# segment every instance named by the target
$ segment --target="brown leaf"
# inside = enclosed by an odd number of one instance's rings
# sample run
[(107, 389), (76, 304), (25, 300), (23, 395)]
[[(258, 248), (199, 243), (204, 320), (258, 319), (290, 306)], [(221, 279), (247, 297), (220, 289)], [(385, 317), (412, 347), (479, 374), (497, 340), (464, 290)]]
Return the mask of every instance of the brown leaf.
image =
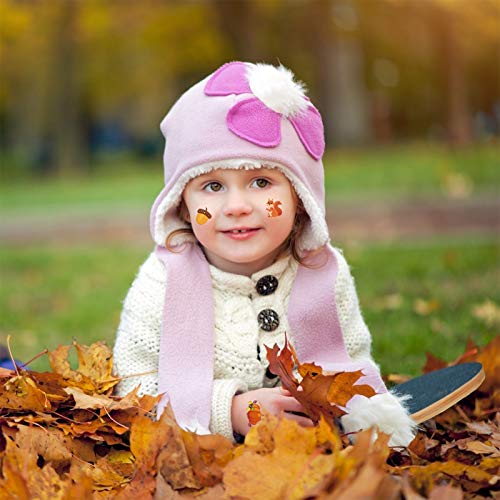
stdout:
[[(353, 385), (363, 375), (361, 371), (324, 374), (321, 367), (313, 363), (307, 363), (301, 364), (293, 348), (285, 338), (285, 344), (281, 351), (276, 343), (272, 349), (266, 346), (270, 369), (274, 373), (280, 376), (283, 386), (291, 392), (292, 396), (302, 404), (306, 413), (316, 424), (322, 414), (333, 425), (334, 419), (346, 413), (344, 409), (345, 405), (355, 394), (360, 394), (370, 398), (376, 393), (370, 385)], [(302, 377), (302, 381), (298, 382), (293, 373), (293, 368), (297, 365), (299, 373)]]
[(75, 404), (74, 409), (93, 409), (102, 408), (109, 411), (114, 410), (120, 410), (132, 408), (138, 405), (139, 399), (137, 396), (138, 387), (124, 397), (117, 400), (111, 398), (100, 394), (90, 395), (87, 394), (77, 387), (68, 387), (63, 390), (68, 394), (74, 397)]
[[(223, 481), (228, 497), (247, 498), (285, 498), (286, 492), (290, 494), (289, 498), (299, 498), (298, 492), (311, 488), (311, 482), (320, 481), (332, 470), (335, 464), (335, 455), (323, 455), (319, 453), (313, 453), (317, 446), (314, 429), (301, 427), (295, 422), (286, 418), (281, 418), (275, 428), (274, 437), (275, 447), (270, 453), (262, 455), (254, 452), (251, 447), (244, 447), (243, 452), (228, 464), (224, 469)], [(264, 414), (261, 422), (267, 419), (276, 420), (275, 416)], [(261, 423), (252, 429), (248, 433), (256, 434)]]
[(26, 371), (20, 375), (12, 377), (3, 385), (3, 389), (0, 393), (0, 407), (4, 414), (4, 410), (31, 411), (37, 411), (42, 412), (50, 410), (51, 404), (44, 392), (39, 389), (36, 384)]
[(151, 469), (156, 461), (156, 458), (159, 451), (167, 442), (169, 435), (168, 430), (172, 424), (167, 414), (165, 413), (159, 421), (154, 421), (145, 416), (139, 417), (134, 421), (131, 428), (130, 441), (130, 448), (137, 461), (138, 466), (147, 469)]
[(472, 441), (465, 444), (465, 449), (474, 453), (479, 454), (485, 454), (492, 455), (495, 457), (500, 457), (500, 451), (495, 447), (491, 445), (488, 445), (479, 441)]
[(160, 420), (154, 421), (147, 417), (143, 416), (139, 416), (133, 421), (130, 436), (130, 448), (136, 459), (137, 471), (129, 486), (132, 489), (138, 489), (140, 485), (145, 493), (152, 495), (155, 487), (156, 465), (157, 459), (160, 452), (165, 446), (171, 445), (172, 438), (174, 431), (178, 426), (173, 418), (173, 412), (168, 405), (161, 415)]
[(33, 476), (38, 472), (37, 461), (37, 455), (31, 450), (23, 450), (10, 439), (7, 439), (2, 462), (2, 470), (4, 478), (5, 488), (3, 491), (13, 491), (21, 498), (30, 499), (29, 494), (28, 477)]
[(426, 352), (426, 363), (423, 369), (423, 373), (427, 373), (438, 370), (444, 368), (449, 365), (442, 359), (438, 358), (431, 353), (430, 352)]
[(441, 463), (438, 462), (423, 466), (412, 466), (407, 469), (420, 490), (430, 491), (434, 483), (439, 480), (447, 480), (452, 477), (457, 481), (462, 481), (467, 480), (475, 485), (479, 489), (484, 487), (488, 487), (497, 481), (494, 475), (477, 467), (452, 460)]
[(482, 363), (485, 374), (485, 380), (478, 390), (487, 393), (499, 388), (500, 386), (500, 364), (498, 360), (500, 359), (500, 335), (497, 335), (479, 354), (476, 359), (478, 362)]
[(229, 440), (220, 435), (198, 435), (194, 433), (185, 431), (181, 429), (181, 435), (195, 476), (201, 486), (213, 486), (221, 482), (223, 469), (233, 458), (233, 445)]
[(74, 461), (71, 463), (70, 474), (71, 477), (86, 476), (91, 478), (93, 490), (98, 491), (107, 491), (123, 487), (128, 484), (130, 478), (124, 477), (110, 469), (109, 467), (96, 464), (91, 464), (84, 462)]
[(272, 373), (279, 376), (283, 386), (290, 391), (297, 389), (299, 383), (293, 374), (294, 363), (292, 356), (292, 352), (288, 347), (288, 343), (286, 339), (284, 348), (280, 351), (279, 345), (275, 344), (272, 349), (266, 346), (267, 356), (269, 363), (269, 368)]
[(112, 358), (112, 351), (104, 342), (97, 342), (87, 347), (76, 342), (72, 342), (77, 352), (79, 364), (78, 371), (93, 381), (98, 388), (98, 392), (105, 392), (114, 386), (119, 382), (119, 378), (112, 376), (113, 363)]
[(40, 373), (42, 372), (29, 371), (30, 376), (36, 384), (38, 389), (44, 392), (48, 400), (56, 403), (60, 403), (69, 399), (68, 395), (64, 390), (67, 384), (62, 376), (55, 373), (46, 372)]
[[(0, 477), (0, 492), (9, 492), (10, 498), (18, 500), (30, 500), (30, 493), (27, 480), (24, 477), (19, 469), (14, 469), (10, 463), (3, 463), (2, 466), (3, 478)], [(9, 498), (6, 495), (5, 498)]]
[(28, 480), (30, 495), (31, 498), (62, 500), (66, 498), (70, 498), (68, 495), (73, 483), (70, 478), (62, 479), (54, 469), (49, 465), (45, 465), (44, 467), (38, 470), (35, 477), (30, 477)]
[(67, 360), (71, 346), (65, 345), (60, 345), (55, 350), (48, 353), (49, 361), (53, 372), (63, 377), (66, 381), (68, 385), (79, 387), (89, 393), (93, 393), (96, 389), (95, 385), (92, 381), (77, 370), (72, 370), (69, 361)]
[[(384, 481), (387, 477), (385, 472), (380, 468), (368, 462), (360, 468), (355, 477), (348, 481), (343, 482), (334, 492), (330, 497), (333, 500), (351, 500), (357, 498), (382, 498), (386, 499), (387, 497), (382, 497), (378, 492), (380, 488), (387, 487)], [(392, 498), (399, 498), (399, 489), (394, 481), (395, 489), (390, 491)]]
[[(390, 498), (398, 495), (399, 488), (390, 481), (385, 480), (388, 476), (382, 471), (390, 450), (387, 445), (389, 436), (381, 433), (375, 441), (372, 429), (358, 433), (356, 444), (334, 454), (336, 462), (334, 468), (326, 479), (320, 483), (315, 488), (308, 491), (306, 496), (314, 497), (326, 493), (330, 499), (338, 496), (344, 498)], [(365, 481), (357, 481), (361, 474)], [(371, 484), (364, 484), (368, 477)]]
[(37, 427), (30, 427), (23, 425), (19, 425), (15, 439), (15, 443), (24, 451), (43, 457), (44, 461), (51, 464), (55, 467), (69, 465), (72, 456), (67, 447), (67, 441), (62, 432), (57, 429), (52, 429), (48, 430)]
[(351, 372), (343, 372), (334, 375), (334, 379), (329, 387), (327, 398), (329, 402), (336, 405), (345, 407), (348, 401), (355, 395), (362, 395), (368, 398), (376, 394), (375, 390), (369, 385), (362, 385), (364, 384), (354, 385), (363, 375), (362, 370)]
[(495, 428), (492, 423), (488, 422), (467, 422), (466, 427), (472, 431), (478, 434), (485, 435), (490, 435), (494, 433), (496, 429)]
[(48, 353), (49, 357), (49, 361), (54, 372), (61, 375), (72, 385), (80, 388), (86, 392), (93, 393), (95, 392), (100, 393), (106, 392), (119, 382), (120, 379), (112, 376), (112, 354), (110, 349), (103, 342), (97, 342), (88, 347), (78, 344), (76, 341), (72, 343), (77, 352), (79, 364), (77, 370), (72, 370), (70, 364), (67, 359), (69, 354), (70, 346), (60, 346), (53, 351)]

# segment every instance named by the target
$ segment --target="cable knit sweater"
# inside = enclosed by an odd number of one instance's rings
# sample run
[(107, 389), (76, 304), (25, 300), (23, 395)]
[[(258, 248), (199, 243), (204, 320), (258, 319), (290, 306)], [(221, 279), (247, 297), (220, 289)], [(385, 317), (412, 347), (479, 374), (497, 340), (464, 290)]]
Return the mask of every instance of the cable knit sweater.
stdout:
[[(291, 289), (298, 265), (292, 257), (286, 256), (250, 277), (224, 272), (210, 265), (215, 307), (215, 343), (214, 380), (212, 400), (210, 431), (232, 439), (231, 408), (232, 399), (235, 394), (262, 387), (274, 387), (279, 380), (268, 371), (265, 345), (271, 347), (276, 343), (283, 348), (285, 331), (293, 345), (293, 333), (289, 329), (286, 314)], [(115, 372), (118, 376), (127, 377), (118, 384), (117, 393), (124, 395), (140, 384), (140, 393), (158, 394), (158, 362), (161, 326), (165, 289), (167, 277), (162, 262), (152, 253), (142, 266), (125, 299), (114, 349)], [(339, 267), (335, 291), (339, 318), (347, 351), (353, 360), (368, 359), (374, 364), (370, 354), (371, 336), (361, 314), (354, 283), (347, 262), (339, 250), (335, 249)], [(259, 328), (257, 316), (264, 309), (274, 309), (280, 318), (279, 326), (273, 331), (267, 332)], [(278, 286), (275, 292), (269, 295), (259, 295), (256, 290), (256, 282), (265, 275), (272, 275), (278, 279)]]

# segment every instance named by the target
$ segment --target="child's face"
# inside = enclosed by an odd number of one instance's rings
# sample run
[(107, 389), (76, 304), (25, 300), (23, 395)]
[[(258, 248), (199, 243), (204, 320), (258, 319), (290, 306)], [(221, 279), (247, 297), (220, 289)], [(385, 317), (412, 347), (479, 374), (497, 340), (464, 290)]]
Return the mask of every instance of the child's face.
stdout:
[(209, 262), (222, 270), (238, 274), (249, 275), (272, 264), (279, 250), (280, 245), (287, 239), (293, 227), (297, 205), (297, 198), (291, 185), (286, 176), (276, 169), (261, 168), (249, 170), (218, 169), (198, 177), (189, 182), (184, 191), (183, 198), (189, 213), (189, 219), (196, 237), (203, 247)]

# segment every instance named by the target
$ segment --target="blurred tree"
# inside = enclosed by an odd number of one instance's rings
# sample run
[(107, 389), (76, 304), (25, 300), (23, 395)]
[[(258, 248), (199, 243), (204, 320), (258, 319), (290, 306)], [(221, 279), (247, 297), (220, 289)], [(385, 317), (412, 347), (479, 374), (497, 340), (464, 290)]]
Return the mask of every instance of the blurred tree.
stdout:
[(334, 144), (359, 145), (371, 140), (369, 124), (368, 99), (364, 75), (365, 69), (365, 59), (359, 35), (359, 14), (356, 4), (351, 0), (316, 0), (319, 9), (318, 16), (323, 27), (323, 40), (317, 40), (323, 46), (319, 50), (323, 52), (317, 62), (317, 67), (323, 73), (327, 73), (319, 80), (323, 82), (323, 99), (330, 103), (328, 111), (328, 117), (329, 143)]
[(261, 10), (256, 2), (251, 1), (209, 0), (216, 14), (218, 25), (222, 35), (226, 37), (235, 54), (238, 54), (238, 59), (249, 61), (259, 60), (259, 56), (257, 42), (259, 31), (262, 26), (260, 16)]
[(140, 146), (153, 135), (159, 137), (159, 123), (177, 95), (198, 79), (200, 74), (207, 73), (228, 58), (228, 52), (224, 40), (216, 30), (212, 11), (206, 3), (147, 0), (143, 2), (92, 0), (81, 2), (64, 0), (26, 1), (0, 0), (0, 34), (0, 55), (4, 55), (0, 99), (0, 115), (4, 116), (9, 129), (5, 138), (5, 146), (18, 151), (37, 168), (52, 172), (78, 170), (89, 164), (87, 158), (89, 129), (92, 124), (104, 123), (117, 120), (125, 125), (133, 142), (128, 147)]
[(81, 74), (78, 70), (79, 60), (78, 31), (79, 2), (63, 0), (52, 0), (46, 8), (50, 23), (46, 32), (48, 40), (48, 64), (47, 71), (50, 82), (47, 86), (46, 102), (48, 108), (44, 114), (43, 127), (40, 133), (51, 149), (52, 166), (60, 173), (67, 174), (88, 166), (88, 145), (83, 142), (87, 139), (86, 129), (87, 125), (83, 112)]
[(308, 83), (310, 96), (323, 114), (329, 144), (355, 144), (372, 140), (385, 141), (422, 137), (448, 138), (456, 143), (465, 143), (478, 128), (478, 116), (492, 134), (500, 128), (498, 115), (500, 78), (498, 59), (500, 39), (500, 1), (494, 0), (233, 0), (188, 1), (184, 0), (0, 0), (0, 123), (3, 129), (0, 139), (3, 152), (12, 150), (42, 170), (74, 171), (88, 165), (89, 131), (108, 129), (121, 134), (128, 147), (141, 151), (148, 142), (160, 140), (158, 125), (167, 110), (182, 91), (226, 61), (240, 59), (283, 64), (293, 69), (298, 78)]
[[(464, 48), (458, 30), (458, 23), (465, 20), (460, 18), (459, 11), (456, 4), (452, 6), (448, 0), (436, 0), (433, 6), (432, 13), (433, 31), (437, 53), (442, 71), (441, 80), (446, 93), (446, 125), (448, 138), (451, 143), (459, 145), (471, 142), (471, 120), (468, 99)], [(466, 6), (462, 4), (461, 8), (467, 10)]]

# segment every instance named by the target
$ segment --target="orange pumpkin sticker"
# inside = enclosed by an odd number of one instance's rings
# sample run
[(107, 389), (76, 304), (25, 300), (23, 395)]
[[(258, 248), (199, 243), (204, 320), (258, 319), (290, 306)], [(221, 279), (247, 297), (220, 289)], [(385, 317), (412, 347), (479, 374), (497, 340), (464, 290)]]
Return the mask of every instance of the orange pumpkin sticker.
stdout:
[(256, 399), (255, 401), (250, 401), (248, 402), (247, 413), (248, 423), (249, 427), (258, 423), (261, 419), (261, 408)]

